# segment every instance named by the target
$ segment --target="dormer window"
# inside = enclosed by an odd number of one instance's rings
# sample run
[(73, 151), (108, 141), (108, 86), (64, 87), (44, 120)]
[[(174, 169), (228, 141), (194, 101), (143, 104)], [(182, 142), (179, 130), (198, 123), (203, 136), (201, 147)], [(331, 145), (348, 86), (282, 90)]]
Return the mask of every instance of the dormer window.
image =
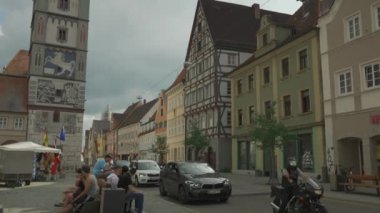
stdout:
[(197, 30), (199, 33), (202, 32), (202, 24), (203, 23), (199, 22), (197, 28)]
[(268, 43), (268, 35), (266, 32), (264, 35), (263, 33), (262, 40), (263, 46), (266, 46)]
[(59, 0), (58, 3), (58, 9), (65, 10), (69, 10), (69, 8), (70, 0)]

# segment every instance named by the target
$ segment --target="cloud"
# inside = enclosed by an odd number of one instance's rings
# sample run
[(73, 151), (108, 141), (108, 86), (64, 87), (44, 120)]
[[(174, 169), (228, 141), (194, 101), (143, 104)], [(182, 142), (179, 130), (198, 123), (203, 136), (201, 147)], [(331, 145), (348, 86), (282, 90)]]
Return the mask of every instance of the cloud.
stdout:
[[(92, 119), (99, 119), (102, 112), (106, 110), (109, 103), (113, 112), (122, 112), (130, 104), (136, 101), (136, 96), (141, 96), (148, 101), (158, 97), (160, 90), (165, 89), (172, 83), (181, 70), (185, 57), (197, 1), (193, 0), (115, 0), (109, 1), (95, 0), (90, 3), (89, 31), (86, 78), (86, 97), (84, 121), (84, 130), (89, 129), (92, 123)], [(0, 23), (4, 35), (0, 37), (0, 67), (5, 66), (20, 49), (29, 49), (32, 13), (32, 1), (20, 1), (0, 0)], [(281, 12), (287, 12), (292, 13), (300, 4), (296, 1), (271, 0), (268, 4), (263, 6), (264, 9), (270, 9), (271, 5), (282, 6)], [(253, 0), (226, 0), (226, 1), (249, 6), (253, 4)], [(268, 0), (262, 0), (257, 2), (263, 4)]]

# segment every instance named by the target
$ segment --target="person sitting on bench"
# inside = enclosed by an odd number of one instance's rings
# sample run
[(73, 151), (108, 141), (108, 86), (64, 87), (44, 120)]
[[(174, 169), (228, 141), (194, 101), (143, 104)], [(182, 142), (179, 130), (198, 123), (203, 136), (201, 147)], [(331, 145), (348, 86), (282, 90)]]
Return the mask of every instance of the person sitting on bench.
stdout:
[(132, 177), (136, 171), (133, 167), (128, 173), (128, 167), (124, 166), (122, 167), (123, 174), (120, 178), (118, 183), (118, 187), (121, 188), (125, 189), (126, 193), (127, 193), (126, 198), (127, 202), (129, 202), (133, 200), (135, 200), (135, 211), (138, 213), (143, 213), (144, 194), (132, 185)]

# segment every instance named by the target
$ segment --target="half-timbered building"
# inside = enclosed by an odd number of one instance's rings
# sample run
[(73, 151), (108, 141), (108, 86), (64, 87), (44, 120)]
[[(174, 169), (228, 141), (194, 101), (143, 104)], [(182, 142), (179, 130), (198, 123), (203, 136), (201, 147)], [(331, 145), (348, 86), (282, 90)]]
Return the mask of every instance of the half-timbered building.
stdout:
[[(186, 135), (188, 136), (192, 125), (197, 125), (210, 140), (210, 146), (205, 154), (208, 162), (218, 170), (229, 170), (231, 167), (231, 129), (230, 94), (231, 92), (230, 83), (226, 75), (252, 55), (256, 48), (256, 32), (259, 26), (260, 18), (263, 14), (272, 13), (272, 12), (260, 9), (259, 5), (255, 4), (251, 7), (211, 0), (199, 0), (197, 5), (188, 47), (185, 64), (187, 71), (184, 91), (185, 95), (185, 113)], [(194, 153), (190, 147), (186, 147), (186, 160), (194, 160), (199, 153)]]

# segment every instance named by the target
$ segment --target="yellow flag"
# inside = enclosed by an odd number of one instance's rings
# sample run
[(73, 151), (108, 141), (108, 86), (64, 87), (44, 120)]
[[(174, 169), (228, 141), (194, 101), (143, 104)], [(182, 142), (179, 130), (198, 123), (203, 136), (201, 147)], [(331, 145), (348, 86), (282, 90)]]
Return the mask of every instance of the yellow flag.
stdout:
[(48, 135), (47, 130), (45, 130), (43, 138), (43, 144), (44, 146), (48, 146)]

